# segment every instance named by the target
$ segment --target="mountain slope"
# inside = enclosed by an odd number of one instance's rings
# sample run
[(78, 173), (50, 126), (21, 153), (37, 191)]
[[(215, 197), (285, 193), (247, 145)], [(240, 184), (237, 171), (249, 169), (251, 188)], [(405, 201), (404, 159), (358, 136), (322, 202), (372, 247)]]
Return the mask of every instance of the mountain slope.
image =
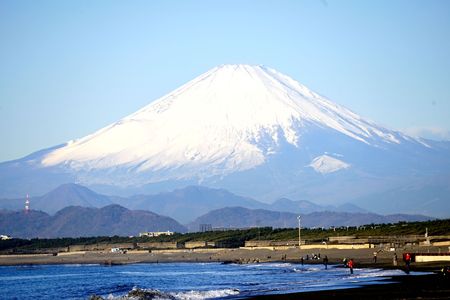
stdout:
[(445, 218), (449, 216), (450, 208), (450, 185), (442, 185), (435, 181), (435, 182), (428, 183), (420, 182), (413, 185), (377, 193), (356, 199), (361, 205), (374, 212), (383, 214), (395, 211), (410, 214), (419, 211), (427, 215), (432, 215), (441, 218)]
[[(72, 206), (91, 207), (102, 207), (113, 202), (129, 209), (145, 210), (169, 216), (184, 224), (191, 222), (196, 218), (212, 210), (232, 206), (240, 206), (252, 209), (258, 208), (299, 213), (308, 213), (318, 211), (327, 211), (366, 212), (353, 204), (345, 204), (338, 206), (323, 206), (304, 200), (294, 201), (284, 198), (269, 204), (260, 202), (250, 198), (237, 195), (223, 189), (214, 189), (201, 186), (189, 186), (182, 189), (177, 189), (173, 191), (149, 195), (137, 195), (129, 197), (108, 196), (96, 193), (85, 187), (75, 184), (64, 184), (42, 196), (31, 198), (31, 209), (36, 210), (41, 210), (47, 213), (52, 214), (66, 207)], [(12, 210), (23, 210), (24, 199), (0, 199), (0, 208)]]
[(150, 210), (163, 215), (168, 215), (184, 224), (193, 221), (195, 218), (212, 210), (229, 206), (239, 205), (251, 208), (257, 208), (266, 207), (268, 206), (253, 199), (236, 195), (222, 189), (211, 189), (199, 186), (190, 186), (185, 188), (175, 190), (171, 192), (161, 193), (153, 195), (138, 195), (123, 199), (123, 205), (135, 209)]
[[(301, 135), (309, 127), (323, 128), (343, 135), (366, 145), (381, 146), (406, 142), (420, 144), (420, 142), (396, 132), (379, 127), (344, 108), (311, 91), (292, 79), (272, 69), (259, 66), (235, 65), (226, 65), (214, 69), (202, 75), (166, 96), (154, 102), (133, 114), (84, 138), (70, 142), (44, 156), (40, 163), (47, 167), (59, 166), (77, 172), (79, 179), (90, 183), (107, 184), (119, 179), (122, 186), (158, 182), (164, 180), (194, 178), (199, 180), (217, 175), (224, 176), (234, 172), (247, 170), (263, 164), (269, 157), (277, 152), (281, 141), (298, 148), (302, 143)], [(348, 167), (347, 163), (326, 155), (326, 161), (320, 162), (325, 170)], [(123, 175), (124, 170), (133, 172), (137, 177)], [(108, 170), (108, 176), (101, 171)]]
[(42, 232), (46, 230), (51, 222), (51, 217), (47, 214), (43, 212), (31, 210), (27, 215), (22, 211), (18, 211), (0, 210), (0, 226), (2, 233), (14, 237), (24, 238), (43, 237)]
[[(30, 205), (33, 210), (40, 210), (50, 214), (53, 214), (62, 209), (69, 206), (96, 207), (102, 207), (109, 204), (112, 204), (110, 197), (96, 193), (86, 187), (76, 184), (68, 183), (59, 186), (42, 196), (30, 197)], [(0, 199), (0, 207), (3, 208), (13, 210), (20, 210), (24, 208), (25, 198), (20, 199)]]
[[(301, 200), (295, 201), (285, 198), (281, 198), (268, 205), (265, 207), (260, 207), (267, 209), (275, 211), (284, 211), (286, 212), (306, 214), (314, 212), (320, 212), (324, 211), (333, 212), (338, 212), (361, 213), (367, 213), (368, 211), (350, 203), (345, 203), (340, 205), (334, 206), (330, 205), (322, 206), (306, 200)], [(252, 207), (244, 206), (243, 207), (251, 208)]]
[(148, 211), (134, 211), (126, 209), (118, 205), (111, 205), (101, 208), (91, 208), (72, 206), (59, 211), (53, 216), (37, 211), (30, 211), (27, 215), (23, 212), (4, 211), (0, 211), (0, 227), (4, 233), (15, 237), (30, 238), (37, 237), (42, 238), (65, 237), (98, 236), (111, 236), (115, 235), (124, 236), (137, 235), (141, 232), (148, 231), (166, 231), (185, 232), (186, 228), (171, 218), (158, 215)]
[[(282, 212), (259, 209), (253, 210), (240, 207), (229, 207), (213, 211), (198, 218), (187, 226), (190, 231), (197, 231), (200, 224), (210, 224), (214, 227), (223, 228), (241, 228), (270, 226), (276, 228), (294, 228), (298, 226), (297, 214), (286, 212)], [(302, 226), (307, 227), (353, 226), (375, 223), (392, 223), (402, 221), (424, 221), (432, 218), (421, 215), (390, 215), (384, 216), (371, 213), (361, 213), (329, 212), (325, 211), (323, 212), (315, 212), (308, 214), (301, 214), (301, 218)]]
[[(321, 204), (332, 204), (348, 202), (386, 191), (405, 188), (424, 182), (440, 182), (438, 187), (439, 197), (447, 197), (444, 187), (450, 185), (450, 144), (416, 139), (378, 125), (310, 90), (293, 79), (272, 69), (261, 66), (237, 65), (223, 65), (205, 73), (138, 111), (90, 135), (31, 155), (23, 159), (0, 164), (0, 197), (15, 195), (25, 189), (30, 193), (42, 193), (65, 182), (78, 182), (103, 193), (116, 194), (155, 193), (198, 184), (215, 188), (223, 188), (235, 193), (265, 201), (285, 197), (293, 199), (308, 199)], [(433, 208), (432, 213), (438, 213), (440, 209)]]
[(80, 185), (70, 183), (62, 185), (41, 197), (35, 199), (35, 207), (39, 209), (53, 214), (58, 211), (68, 206), (98, 207), (102, 207), (112, 203), (109, 197), (94, 192), (87, 188)]

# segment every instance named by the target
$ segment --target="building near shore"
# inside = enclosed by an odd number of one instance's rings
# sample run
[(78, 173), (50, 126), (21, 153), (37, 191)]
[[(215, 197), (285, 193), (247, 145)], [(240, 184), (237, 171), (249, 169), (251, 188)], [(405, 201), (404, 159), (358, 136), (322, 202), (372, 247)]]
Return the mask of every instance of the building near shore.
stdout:
[(434, 262), (441, 261), (450, 262), (450, 252), (447, 252), (443, 253), (411, 253), (412, 258), (414, 262), (423, 263), (430, 262)]
[(66, 251), (68, 252), (99, 251), (105, 251), (109, 252), (113, 248), (127, 249), (130, 250), (135, 248), (137, 246), (133, 243), (95, 243), (97, 244), (81, 245), (72, 245), (68, 246)]
[(163, 235), (169, 235), (169, 236), (174, 234), (174, 232), (169, 231), (165, 231), (163, 232), (143, 232), (138, 235), (141, 237), (157, 237)]
[(212, 225), (210, 224), (200, 224), (199, 227), (199, 232), (209, 232), (213, 230), (212, 227)]
[(182, 243), (174, 242), (144, 242), (142, 243), (137, 243), (137, 248), (142, 249), (150, 250), (153, 249), (177, 249), (184, 248), (184, 246)]

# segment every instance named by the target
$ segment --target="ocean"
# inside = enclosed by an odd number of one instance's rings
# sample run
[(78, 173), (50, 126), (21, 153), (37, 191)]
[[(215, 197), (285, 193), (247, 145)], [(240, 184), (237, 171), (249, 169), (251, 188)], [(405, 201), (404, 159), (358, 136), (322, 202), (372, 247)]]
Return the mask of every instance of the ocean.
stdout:
[(365, 269), (355, 269), (351, 276), (348, 269), (332, 266), (325, 270), (323, 265), (304, 265), (285, 263), (237, 264), (203, 263), (146, 263), (113, 266), (93, 265), (44, 265), (22, 266), (0, 266), (0, 286), (2, 299), (87, 299), (94, 294), (99, 295), (107, 299), (121, 299), (133, 289), (157, 290), (161, 292), (161, 297), (169, 299), (234, 299), (260, 295), (358, 287), (363, 284), (382, 284), (380, 280), (386, 277), (405, 274), (399, 270)]

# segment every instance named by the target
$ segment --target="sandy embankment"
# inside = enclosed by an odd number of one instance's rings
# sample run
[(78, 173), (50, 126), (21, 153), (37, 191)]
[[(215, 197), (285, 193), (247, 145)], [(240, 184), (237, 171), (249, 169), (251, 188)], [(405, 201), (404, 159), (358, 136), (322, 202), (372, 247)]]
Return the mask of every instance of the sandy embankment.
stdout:
[[(322, 259), (326, 254), (330, 264), (341, 264), (343, 258), (353, 258), (358, 266), (393, 267), (393, 252), (385, 251), (379, 252), (376, 265), (372, 263), (374, 249), (350, 249), (346, 250), (336, 249), (315, 249), (301, 250), (294, 248), (281, 250), (257, 249), (253, 250), (243, 249), (207, 249), (185, 250), (179, 249), (175, 250), (141, 251), (130, 251), (124, 254), (119, 253), (88, 251), (87, 252), (59, 253), (56, 257), (50, 254), (32, 255), (0, 255), (0, 265), (41, 264), (65, 264), (70, 263), (81, 264), (85, 263), (112, 264), (141, 263), (186, 262), (209, 262), (240, 261), (244, 263), (278, 261), (282, 261), (284, 256), (286, 256), (286, 261), (293, 262), (299, 262), (300, 257), (312, 256), (313, 253), (320, 254)], [(305, 263), (321, 263), (323, 260), (305, 260)], [(399, 265), (402, 265), (401, 258), (401, 251), (397, 251), (397, 255), (399, 260)]]

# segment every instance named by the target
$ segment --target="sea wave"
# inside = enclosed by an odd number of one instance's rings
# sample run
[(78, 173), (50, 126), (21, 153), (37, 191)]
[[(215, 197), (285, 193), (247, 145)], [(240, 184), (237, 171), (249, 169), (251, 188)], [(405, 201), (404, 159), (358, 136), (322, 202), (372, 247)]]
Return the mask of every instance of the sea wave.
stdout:
[(351, 277), (354, 278), (372, 278), (374, 279), (378, 277), (388, 277), (392, 276), (405, 275), (404, 271), (400, 270), (392, 270), (372, 269), (354, 269), (355, 274)]
[(194, 300), (207, 299), (220, 298), (228, 296), (237, 295), (240, 293), (238, 289), (219, 289), (219, 290), (197, 291), (178, 292), (174, 293), (169, 293), (172, 295), (177, 299), (184, 300)]
[(0, 281), (6, 281), (29, 280), (43, 279), (58, 278), (71, 277), (80, 276), (81, 277), (85, 275), (81, 273), (76, 273), (78, 274), (55, 274), (35, 275), (30, 275), (16, 276), (0, 277)]
[(241, 292), (237, 289), (227, 289), (207, 290), (203, 291), (199, 290), (182, 291), (176, 292), (165, 292), (155, 289), (141, 289), (134, 287), (127, 295), (117, 296), (111, 294), (105, 299), (112, 300), (135, 300), (146, 299), (169, 300), (198, 300), (220, 298), (230, 296), (237, 295)]
[(289, 263), (259, 263), (255, 264), (250, 264), (244, 265), (249, 268), (256, 267), (265, 267), (282, 268), (289, 268), (293, 266), (293, 264)]

